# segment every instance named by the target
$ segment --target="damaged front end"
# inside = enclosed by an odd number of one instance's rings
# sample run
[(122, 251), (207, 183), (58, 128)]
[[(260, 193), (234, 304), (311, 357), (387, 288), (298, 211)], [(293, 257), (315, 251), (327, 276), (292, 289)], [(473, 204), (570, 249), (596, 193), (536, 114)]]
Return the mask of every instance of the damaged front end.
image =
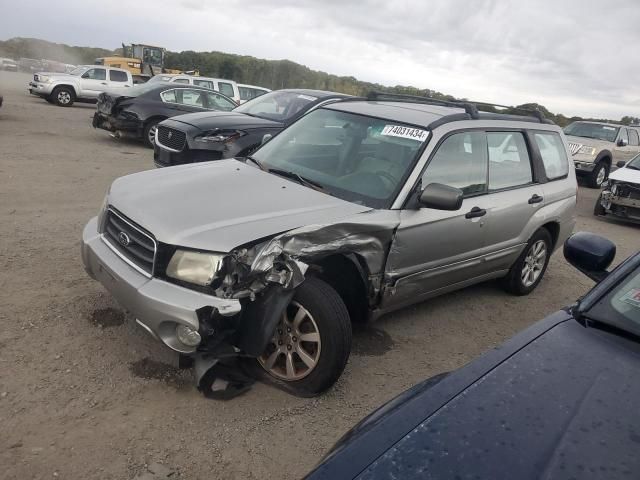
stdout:
[(609, 185), (603, 190), (599, 201), (607, 214), (611, 214), (624, 219), (636, 222), (640, 222), (640, 185), (626, 182), (622, 182), (610, 181)]

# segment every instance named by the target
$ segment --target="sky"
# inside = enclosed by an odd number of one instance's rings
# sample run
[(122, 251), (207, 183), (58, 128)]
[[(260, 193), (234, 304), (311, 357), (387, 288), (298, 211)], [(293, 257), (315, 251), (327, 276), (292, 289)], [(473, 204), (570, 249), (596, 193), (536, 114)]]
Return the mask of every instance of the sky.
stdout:
[(350, 2), (345, 0), (169, 0), (56, 0), (54, 10), (50, 0), (32, 0), (18, 3), (11, 0), (0, 0), (0, 40), (17, 36), (34, 37), (67, 44), (115, 49), (122, 43), (144, 43), (160, 45), (170, 50), (220, 51), (271, 59), (288, 59), (314, 69), (387, 85), (411, 85), (474, 100), (510, 104), (534, 102), (544, 105), (554, 113), (618, 119), (625, 115), (640, 117), (640, 63), (637, 59), (640, 42), (640, 0), (413, 0), (363, 0)]

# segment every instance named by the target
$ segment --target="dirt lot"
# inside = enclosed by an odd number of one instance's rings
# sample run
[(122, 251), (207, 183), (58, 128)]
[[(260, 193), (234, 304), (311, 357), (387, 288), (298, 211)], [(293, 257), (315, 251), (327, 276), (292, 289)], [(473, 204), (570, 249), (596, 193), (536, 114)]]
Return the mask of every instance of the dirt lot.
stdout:
[[(240, 398), (227, 402), (208, 401), (193, 388), (189, 371), (177, 371), (175, 356), (140, 332), (99, 284), (87, 278), (80, 261), (79, 242), (84, 224), (96, 214), (107, 188), (114, 178), (153, 167), (151, 152), (140, 145), (113, 140), (103, 131), (94, 131), (89, 121), (95, 107), (86, 104), (63, 109), (26, 94), (27, 75), (0, 71), (0, 90), (5, 100), (0, 115), (0, 478), (131, 479), (151, 469), (157, 472), (152, 478), (164, 478), (160, 463), (174, 473), (171, 478), (297, 478), (304, 474), (350, 426), (376, 407), (418, 381), (437, 373), (457, 368), (547, 314), (573, 301), (592, 284), (566, 264), (559, 253), (554, 256), (543, 283), (532, 295), (522, 298), (509, 297), (494, 282), (469, 288), (389, 316), (355, 334), (354, 350), (345, 373), (335, 388), (318, 399), (298, 399), (261, 383)], [(578, 229), (605, 234), (618, 244), (618, 262), (638, 248), (640, 228), (591, 216), (596, 191), (580, 188)]]

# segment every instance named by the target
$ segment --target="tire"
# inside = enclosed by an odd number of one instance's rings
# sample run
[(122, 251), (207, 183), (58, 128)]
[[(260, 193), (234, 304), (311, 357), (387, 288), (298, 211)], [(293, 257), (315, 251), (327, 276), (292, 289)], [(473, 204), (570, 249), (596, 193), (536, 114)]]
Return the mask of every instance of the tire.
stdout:
[[(551, 253), (552, 241), (551, 236), (548, 230), (544, 228), (539, 228), (530, 239), (523, 251), (511, 268), (508, 274), (503, 280), (503, 285), (506, 291), (512, 294), (521, 296), (531, 293), (538, 285), (542, 279), (547, 268)], [(536, 261), (536, 256), (543, 250), (538, 250), (540, 245), (544, 245), (544, 258), (538, 258)], [(524, 280), (526, 266), (529, 273)], [(533, 267), (533, 273), (531, 273), (531, 267)]]
[(68, 107), (72, 106), (75, 100), (75, 93), (72, 88), (63, 86), (54, 89), (51, 95), (52, 102), (57, 105), (63, 107)]
[[(256, 360), (257, 368), (261, 373), (260, 377), (292, 394), (303, 397), (315, 396), (330, 388), (338, 379), (344, 370), (351, 350), (352, 336), (351, 322), (346, 306), (336, 291), (327, 283), (317, 278), (309, 277), (298, 287), (292, 301), (285, 312), (289, 323), (285, 323), (285, 314), (279, 324), (270, 343), (261, 357)], [(316, 361), (311, 369), (298, 353), (307, 354), (307, 362)], [(319, 342), (313, 341), (306, 342), (301, 340), (305, 336), (310, 339), (319, 338)], [(296, 328), (296, 316), (299, 312), (302, 319)], [(292, 371), (287, 366), (290, 357)], [(287, 324), (291, 329), (290, 333), (286, 329)], [(282, 342), (279, 347), (278, 340)]]
[(603, 207), (601, 203), (602, 195), (599, 195), (599, 196), (594, 206), (594, 215), (597, 216), (601, 216), (606, 215), (606, 211), (604, 207)]
[(146, 146), (153, 149), (155, 145), (155, 131), (157, 127), (158, 123), (160, 123), (163, 119), (157, 119), (151, 120), (145, 124), (143, 132), (143, 141)]
[(600, 188), (603, 182), (608, 178), (609, 174), (610, 168), (609, 164), (605, 161), (599, 161), (594, 169), (590, 174), (588, 178), (588, 186), (591, 188)]

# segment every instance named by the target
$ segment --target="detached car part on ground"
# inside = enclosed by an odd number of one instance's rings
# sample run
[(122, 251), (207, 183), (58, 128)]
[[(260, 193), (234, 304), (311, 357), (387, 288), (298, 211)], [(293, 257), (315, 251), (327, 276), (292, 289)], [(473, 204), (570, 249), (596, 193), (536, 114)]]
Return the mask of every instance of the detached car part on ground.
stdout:
[(638, 155), (630, 161), (626, 163), (622, 162), (618, 164), (619, 169), (609, 176), (608, 181), (604, 182), (602, 191), (595, 205), (594, 210), (594, 215), (612, 215), (617, 218), (636, 222), (640, 222), (640, 155)]
[(168, 118), (178, 115), (183, 115), (190, 112), (219, 111), (232, 111), (237, 105), (233, 100), (219, 93), (207, 88), (192, 86), (183, 86), (177, 83), (155, 82), (148, 82), (136, 86), (124, 92), (118, 91), (103, 93), (98, 97), (97, 110), (93, 118), (93, 126), (111, 132), (117, 137), (126, 137), (140, 139), (150, 148), (154, 147), (156, 135), (157, 125)]
[(640, 152), (640, 127), (629, 127), (613, 124), (598, 122), (579, 121), (571, 123), (564, 130), (567, 138), (577, 174), (586, 177), (589, 186), (593, 188), (600, 188), (609, 176), (613, 166), (619, 163), (628, 161)]
[(236, 358), (255, 359), (246, 363), (256, 376), (258, 364), (272, 381), (298, 395), (315, 395), (330, 387), (340, 377), (351, 349), (351, 325), (446, 292), (499, 277), (507, 290), (520, 296), (529, 293), (540, 283), (553, 250), (571, 233), (575, 222), (576, 181), (560, 128), (536, 118), (480, 113), (471, 105), (438, 106), (428, 101), (383, 101), (385, 97), (376, 97), (379, 101), (347, 100), (323, 106), (309, 113), (241, 162), (235, 159), (143, 172), (115, 180), (99, 216), (88, 223), (83, 234), (82, 258), (89, 274), (103, 284), (146, 330), (174, 350), (195, 357), (196, 380), (205, 394), (234, 382), (226, 369)]
[(438, 375), (413, 387), (368, 416), (343, 437), (306, 479), (434, 479), (475, 478), (502, 480), (532, 480), (557, 478), (602, 479), (626, 479), (640, 477), (638, 445), (640, 438), (640, 417), (637, 413), (640, 367), (640, 253), (632, 256), (610, 273), (605, 271), (615, 256), (615, 245), (604, 238), (579, 232), (568, 239), (564, 250), (566, 259), (599, 283), (575, 304), (531, 326), (502, 345), (452, 373)]
[(71, 107), (75, 102), (94, 103), (102, 92), (129, 89), (133, 87), (133, 80), (130, 72), (124, 69), (86, 65), (77, 67), (69, 73), (47, 72), (39, 72), (33, 75), (33, 79), (28, 85), (28, 90), (30, 94), (43, 98), (49, 102), (64, 107)]
[(296, 89), (288, 89), (270, 92), (250, 100), (228, 113), (204, 113), (179, 116), (166, 121), (160, 124), (154, 152), (154, 161), (157, 167), (161, 167), (244, 156), (249, 155), (267, 139), (274, 136), (303, 115), (322, 104), (346, 97), (342, 94), (324, 91)]

